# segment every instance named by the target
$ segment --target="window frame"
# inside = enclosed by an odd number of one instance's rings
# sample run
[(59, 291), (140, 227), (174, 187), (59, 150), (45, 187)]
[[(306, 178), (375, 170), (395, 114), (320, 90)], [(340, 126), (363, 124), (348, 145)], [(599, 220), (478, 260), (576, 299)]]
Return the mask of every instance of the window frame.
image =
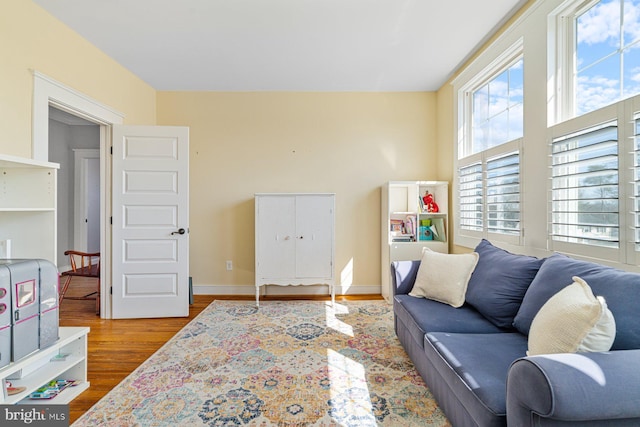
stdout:
[(552, 83), (553, 89), (548, 111), (548, 127), (560, 122), (574, 117), (575, 89), (576, 84), (574, 79), (575, 73), (575, 64), (574, 55), (575, 51), (576, 31), (575, 25), (577, 16), (601, 0), (575, 0), (564, 2), (554, 11), (548, 17), (549, 37), (549, 43), (548, 48), (553, 52), (548, 52), (549, 66), (549, 79)]

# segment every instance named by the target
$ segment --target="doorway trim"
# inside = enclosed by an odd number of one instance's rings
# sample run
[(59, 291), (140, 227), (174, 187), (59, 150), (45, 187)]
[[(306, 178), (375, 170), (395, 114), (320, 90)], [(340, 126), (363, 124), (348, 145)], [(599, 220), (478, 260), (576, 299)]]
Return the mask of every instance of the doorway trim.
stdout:
[(49, 119), (49, 106), (52, 106), (100, 125), (100, 157), (101, 161), (100, 182), (100, 241), (101, 263), (101, 297), (100, 317), (105, 318), (112, 318), (111, 299), (109, 289), (111, 285), (111, 245), (109, 221), (111, 214), (111, 163), (110, 150), (112, 129), (112, 125), (123, 124), (124, 114), (117, 111), (33, 69), (34, 81), (32, 127), (32, 159), (37, 160), (48, 161)]

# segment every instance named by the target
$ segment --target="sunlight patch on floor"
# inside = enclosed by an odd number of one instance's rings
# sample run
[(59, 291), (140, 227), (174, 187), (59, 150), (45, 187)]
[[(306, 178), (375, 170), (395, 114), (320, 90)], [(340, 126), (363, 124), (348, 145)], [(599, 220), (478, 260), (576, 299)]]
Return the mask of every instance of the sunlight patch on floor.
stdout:
[(333, 303), (328, 302), (326, 305), (326, 323), (327, 327), (335, 330), (349, 336), (350, 337), (354, 337), (353, 327), (342, 321), (335, 316), (340, 315), (345, 315), (349, 313), (348, 308), (344, 305), (335, 302)]
[(331, 412), (332, 418), (341, 425), (375, 426), (376, 422), (365, 373), (363, 365), (329, 348), (327, 352), (328, 366), (328, 373), (330, 381), (330, 398), (332, 408)]

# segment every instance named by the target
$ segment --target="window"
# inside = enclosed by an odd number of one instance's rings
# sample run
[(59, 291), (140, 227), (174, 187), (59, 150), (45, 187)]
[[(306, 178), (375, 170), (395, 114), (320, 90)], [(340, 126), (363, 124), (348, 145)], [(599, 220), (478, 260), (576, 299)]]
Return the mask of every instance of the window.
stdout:
[(640, 0), (546, 0), (530, 2), (524, 11), (459, 73), (452, 82), (457, 99), (454, 118), (455, 142), (453, 192), (454, 244), (473, 248), (481, 237), (494, 240), (505, 249), (537, 256), (546, 256), (556, 251), (579, 257), (598, 260), (619, 268), (640, 271)]
[(519, 58), (510, 66), (484, 85), (473, 91), (472, 132), (472, 145), (470, 154), (477, 153), (523, 136), (523, 59)]
[(576, 95), (576, 115), (591, 111), (635, 94), (640, 93), (640, 0), (603, 0), (594, 4), (576, 17), (576, 60), (575, 73)]
[(521, 38), (466, 84), (460, 91), (462, 105), (460, 118), (463, 124), (459, 136), (457, 168), (458, 176), (457, 235), (474, 239), (482, 237), (519, 244), (521, 232), (520, 223), (520, 177), (521, 145), (524, 132), (524, 75), (523, 42)]
[(553, 240), (565, 242), (615, 248), (619, 248), (619, 215), (618, 132), (616, 122), (611, 122), (582, 132), (553, 139), (552, 150), (552, 228), (551, 233)]
[(587, 113), (640, 93), (640, 0), (613, 0), (587, 1), (577, 0), (567, 2), (564, 11), (558, 14), (558, 27), (560, 35), (556, 40), (560, 59), (555, 77), (567, 81), (558, 83), (566, 88), (558, 97), (560, 115), (554, 121), (561, 121)]
[(549, 129), (551, 149), (551, 192), (549, 224), (550, 249), (612, 261), (637, 264), (640, 259), (636, 253), (640, 245), (634, 233), (637, 227), (632, 225), (639, 222), (636, 214), (635, 177), (638, 173), (638, 161), (635, 152), (637, 103), (640, 92), (640, 0), (566, 0), (551, 16), (549, 22), (556, 26), (549, 32), (554, 38), (548, 46), (556, 46), (556, 53), (549, 53), (551, 59), (557, 58), (555, 69), (556, 93), (556, 115), (550, 114), (552, 125)]

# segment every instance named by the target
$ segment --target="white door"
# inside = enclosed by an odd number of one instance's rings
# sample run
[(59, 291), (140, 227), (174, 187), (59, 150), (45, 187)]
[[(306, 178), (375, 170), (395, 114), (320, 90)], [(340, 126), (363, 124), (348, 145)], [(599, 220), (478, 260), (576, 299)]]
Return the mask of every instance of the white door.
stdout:
[(113, 126), (112, 247), (112, 318), (180, 317), (189, 315), (189, 234), (188, 127)]
[(74, 149), (75, 164), (74, 162), (74, 198), (75, 202), (74, 221), (74, 243), (73, 248), (85, 252), (100, 252), (100, 200), (101, 196), (100, 177), (101, 173), (100, 168), (101, 162), (99, 149)]

